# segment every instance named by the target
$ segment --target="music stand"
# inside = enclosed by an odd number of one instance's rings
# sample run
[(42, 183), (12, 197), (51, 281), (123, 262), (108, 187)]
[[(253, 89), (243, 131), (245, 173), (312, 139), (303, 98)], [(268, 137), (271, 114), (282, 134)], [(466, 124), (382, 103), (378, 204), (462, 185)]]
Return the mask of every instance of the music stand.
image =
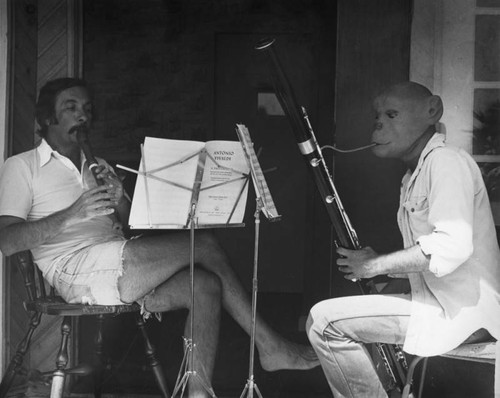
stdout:
[(256, 331), (257, 297), (258, 287), (258, 259), (259, 249), (260, 215), (261, 211), (271, 221), (278, 221), (281, 217), (277, 212), (265, 179), (253, 147), (248, 130), (243, 124), (237, 124), (236, 131), (243, 147), (247, 161), (249, 165), (256, 196), (255, 224), (254, 247), (253, 275), (252, 284), (252, 311), (251, 324), (249, 365), (248, 379), (240, 397), (254, 398), (254, 390), (259, 398), (263, 398), (255, 381), (254, 372), (255, 341)]
[(194, 294), (195, 290), (194, 281), (194, 241), (195, 219), (197, 199), (194, 199), (192, 205), (189, 217), (190, 233), (190, 291), (191, 295), (190, 324), (190, 328), (189, 337), (184, 337), (184, 353), (183, 358), (174, 389), (172, 394), (172, 398), (175, 398), (179, 392), (179, 397), (183, 397), (190, 378), (193, 377), (197, 379), (205, 390), (209, 393), (211, 397), (216, 398), (215, 392), (208, 381), (206, 379), (206, 374), (200, 375), (194, 368), (194, 356), (196, 345), (194, 339), (194, 319), (195, 301)]
[[(194, 153), (183, 155), (178, 159), (163, 166), (149, 171), (146, 167), (146, 159), (144, 146), (140, 145), (142, 154), (141, 163), (142, 171), (138, 171), (119, 165), (117, 167), (137, 174), (143, 177), (144, 189), (141, 193), (145, 197), (147, 206), (147, 223), (138, 223), (138, 228), (154, 228), (169, 229), (173, 228), (190, 229), (190, 263), (189, 261), (191, 303), (189, 336), (184, 338), (184, 354), (174, 389), (171, 397), (183, 397), (190, 378), (193, 377), (197, 379), (202, 387), (208, 392), (211, 397), (216, 398), (215, 392), (206, 378), (206, 374), (201, 374), (194, 369), (195, 355), (194, 324), (195, 302), (194, 294), (195, 290), (194, 281), (194, 261), (195, 257), (194, 230), (200, 228), (225, 227), (245, 226), (243, 223), (231, 223), (234, 213), (242, 198), (246, 201), (245, 193), (250, 173), (235, 170), (220, 164), (203, 148)], [(152, 222), (153, 217), (150, 204), (151, 194), (148, 184), (148, 178), (160, 182), (186, 190), (186, 187), (172, 180), (162, 178), (154, 173), (181, 165), (186, 161), (195, 158), (197, 163), (196, 173), (191, 191), (190, 209), (186, 224), (181, 226), (175, 224), (162, 224), (155, 226)], [(224, 224), (209, 224), (199, 225), (196, 218), (196, 213), (199, 202), (199, 195), (202, 190), (214, 189), (233, 182), (243, 180), (238, 192), (234, 196), (235, 201), (226, 221)], [(207, 156), (219, 168), (241, 175), (235, 178), (230, 178), (225, 181), (202, 187), (202, 182)]]

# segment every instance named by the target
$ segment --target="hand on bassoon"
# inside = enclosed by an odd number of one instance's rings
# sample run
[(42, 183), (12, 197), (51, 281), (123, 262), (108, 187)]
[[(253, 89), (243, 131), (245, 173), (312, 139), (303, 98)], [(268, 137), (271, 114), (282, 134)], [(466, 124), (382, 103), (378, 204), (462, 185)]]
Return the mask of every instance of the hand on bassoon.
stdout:
[(371, 278), (379, 274), (378, 269), (379, 269), (378, 262), (380, 256), (370, 247), (365, 247), (361, 249), (355, 250), (346, 249), (342, 247), (338, 247), (337, 252), (340, 256), (337, 260), (338, 270), (346, 274), (343, 278), (350, 280), (357, 280), (367, 278)]

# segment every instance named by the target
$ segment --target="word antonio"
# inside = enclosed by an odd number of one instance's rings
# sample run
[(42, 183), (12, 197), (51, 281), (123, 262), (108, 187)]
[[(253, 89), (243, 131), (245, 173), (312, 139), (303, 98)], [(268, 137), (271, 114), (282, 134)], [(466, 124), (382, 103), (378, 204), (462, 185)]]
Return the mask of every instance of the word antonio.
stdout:
[(231, 157), (234, 156), (234, 151), (225, 151), (221, 150), (219, 151), (214, 151), (214, 153), (213, 155), (215, 160), (227, 161), (231, 160)]

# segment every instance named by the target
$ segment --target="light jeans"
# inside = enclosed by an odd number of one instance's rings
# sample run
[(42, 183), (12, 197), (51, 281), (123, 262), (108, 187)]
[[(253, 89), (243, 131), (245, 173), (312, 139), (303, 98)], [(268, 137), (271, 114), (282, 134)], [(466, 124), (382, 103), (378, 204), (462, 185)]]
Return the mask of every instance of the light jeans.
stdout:
[(346, 397), (364, 397), (369, 398), (388, 397), (378, 376), (368, 351), (363, 343), (376, 343), (403, 344), (404, 342), (410, 316), (411, 304), (411, 295), (365, 295), (336, 298), (323, 301), (317, 304), (311, 309), (307, 323), (307, 332), (309, 339), (319, 358), (322, 367), (335, 398)]

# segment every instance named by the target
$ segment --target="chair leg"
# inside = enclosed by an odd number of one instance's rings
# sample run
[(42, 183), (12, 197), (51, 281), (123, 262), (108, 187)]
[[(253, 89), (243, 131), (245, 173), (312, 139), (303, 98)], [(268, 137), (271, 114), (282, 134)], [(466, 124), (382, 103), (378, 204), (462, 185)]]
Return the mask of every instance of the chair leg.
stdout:
[(408, 369), (408, 371), (405, 385), (402, 393), (401, 398), (406, 398), (410, 397), (412, 384), (415, 371), (415, 369), (418, 364), (421, 360), (424, 360), (424, 365), (425, 367), (428, 359), (428, 357), (425, 357), (417, 356), (412, 360)]
[(35, 312), (31, 317), (28, 330), (25, 336), (22, 341), (18, 344), (15, 355), (10, 362), (0, 384), (0, 398), (5, 398), (9, 390), (16, 375), (19, 371), (23, 362), (24, 357), (30, 346), (32, 337), (35, 330), (40, 324), (41, 317), (42, 313)]
[(418, 398), (421, 398), (423, 393), (424, 384), (427, 368), (429, 357), (426, 357), (424, 360), (422, 367), (421, 374), (421, 378), (418, 391)]
[(96, 362), (94, 366), (94, 373), (93, 377), (94, 385), (94, 398), (100, 398), (102, 394), (102, 387), (104, 376), (104, 352), (103, 348), (104, 344), (104, 324), (105, 316), (101, 314), (96, 316), (97, 320), (97, 331), (95, 339), (95, 352)]
[(137, 313), (136, 316), (136, 323), (140, 331), (143, 338), (146, 356), (149, 365), (152, 370), (157, 384), (160, 390), (162, 397), (166, 398), (170, 398), (170, 395), (162, 368), (160, 363), (157, 359), (154, 347), (151, 343), (146, 331), (144, 322), (143, 318), (141, 314)]
[(65, 316), (63, 319), (61, 326), (61, 332), (62, 336), (60, 348), (56, 358), (56, 369), (53, 374), (51, 391), (50, 398), (62, 398), (63, 396), (66, 372), (65, 372), (69, 357), (68, 352), (68, 344), (69, 336), (71, 332), (71, 317)]

